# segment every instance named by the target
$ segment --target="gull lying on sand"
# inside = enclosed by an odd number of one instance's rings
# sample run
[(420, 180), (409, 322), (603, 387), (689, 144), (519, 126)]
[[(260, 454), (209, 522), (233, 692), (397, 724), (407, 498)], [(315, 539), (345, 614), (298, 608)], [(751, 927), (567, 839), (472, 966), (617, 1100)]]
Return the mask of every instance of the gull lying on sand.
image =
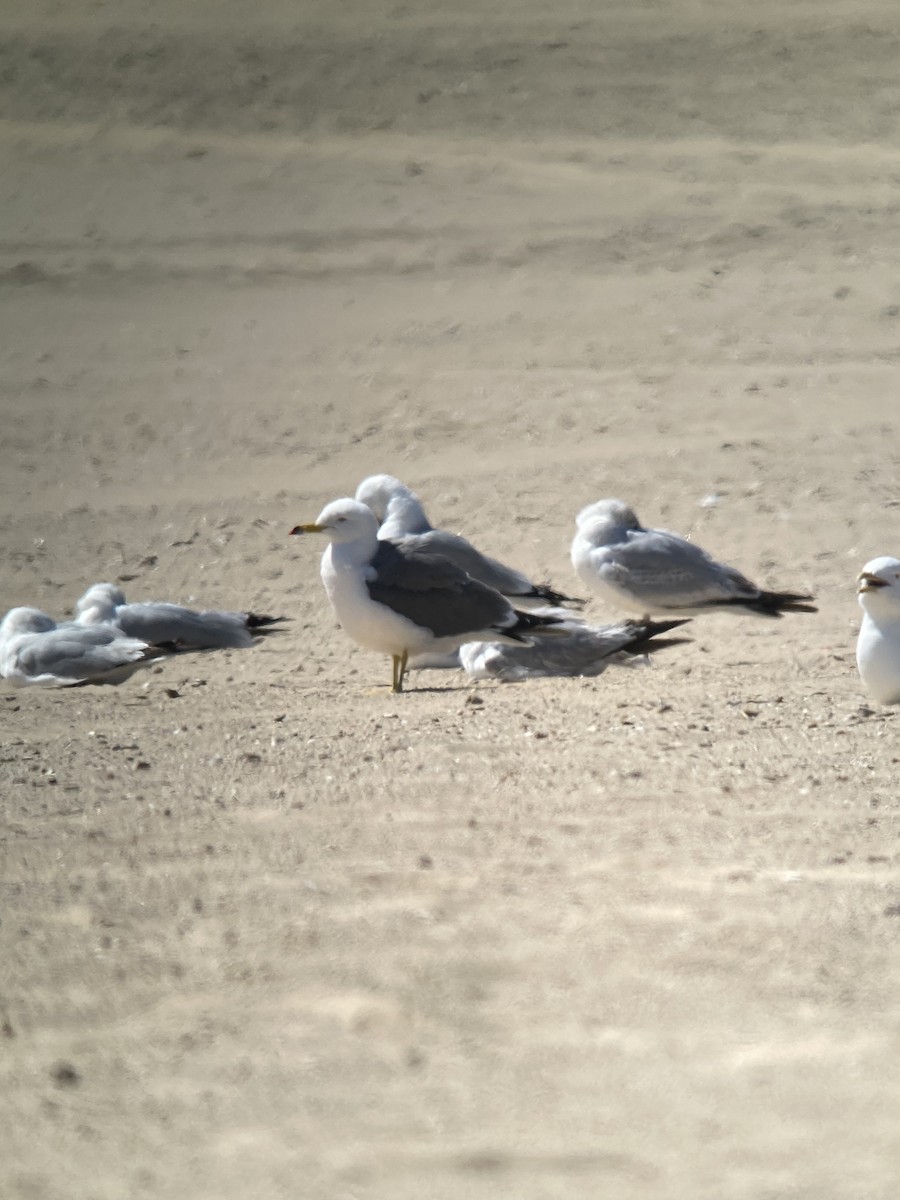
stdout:
[(701, 548), (670, 532), (642, 528), (632, 508), (617, 499), (606, 499), (583, 508), (576, 518), (577, 531), (571, 546), (571, 561), (579, 578), (614, 606), (645, 615), (694, 615), (699, 611), (745, 610), (758, 615), (780, 617), (783, 612), (817, 612), (809, 594), (764, 591), (731, 566), (718, 562)]
[(900, 703), (900, 559), (884, 556), (872, 560), (865, 565), (858, 577), (858, 599), (864, 614), (857, 641), (856, 656), (859, 673), (869, 695), (879, 703), (887, 705)]
[(88, 683), (118, 684), (138, 669), (164, 656), (169, 648), (152, 645), (141, 639), (130, 637), (114, 626), (83, 626), (72, 623), (59, 625), (49, 616), (36, 608), (18, 607), (9, 611), (0, 624), (0, 675), (17, 685), (70, 686)]
[(336, 616), (346, 633), (362, 647), (391, 655), (393, 663), (392, 691), (401, 692), (409, 655), (451, 650), (468, 641), (506, 638), (519, 642), (558, 623), (558, 618), (517, 612), (503, 595), (475, 580), (449, 560), (418, 545), (378, 539), (378, 521), (370, 508), (354, 499), (339, 499), (327, 505), (314, 523), (295, 526), (291, 534), (324, 533), (330, 539), (321, 561), (321, 578)]
[(125, 634), (153, 644), (170, 643), (183, 649), (245, 648), (253, 645), (257, 637), (274, 631), (270, 628), (284, 619), (243, 612), (221, 611), (197, 611), (169, 602), (126, 603), (123, 591), (113, 583), (98, 583), (89, 588), (76, 604), (76, 622), (84, 627), (101, 624), (118, 626)]
[(368, 477), (358, 486), (355, 498), (373, 511), (379, 523), (378, 538), (404, 542), (406, 546), (442, 556), (483, 584), (501, 593), (516, 603), (560, 605), (564, 604), (581, 605), (583, 601), (566, 596), (545, 585), (534, 584), (527, 576), (483, 554), (461, 536), (432, 527), (417, 495), (395, 477), (381, 474)]
[(687, 623), (684, 619), (664, 621), (626, 621), (615, 625), (595, 626), (566, 621), (556, 628), (560, 635), (538, 640), (531, 646), (505, 645), (495, 642), (474, 642), (463, 645), (458, 652), (460, 664), (472, 680), (493, 678), (507, 683), (542, 677), (591, 677), (600, 675), (611, 665), (630, 666), (650, 653), (668, 647), (686, 643), (689, 639), (681, 637), (661, 638), (662, 634)]

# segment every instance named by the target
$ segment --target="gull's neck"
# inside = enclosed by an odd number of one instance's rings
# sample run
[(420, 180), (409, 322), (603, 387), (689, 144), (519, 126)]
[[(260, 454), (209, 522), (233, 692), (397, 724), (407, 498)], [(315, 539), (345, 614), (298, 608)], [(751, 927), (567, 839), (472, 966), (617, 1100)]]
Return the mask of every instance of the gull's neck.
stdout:
[(866, 617), (875, 625), (882, 628), (896, 626), (900, 626), (900, 603), (895, 595), (883, 596), (876, 592), (867, 594), (867, 604), (862, 604), (863, 596), (860, 597), (860, 604)]
[(326, 550), (323, 556), (322, 569), (324, 574), (326, 566), (336, 571), (358, 571), (368, 566), (377, 548), (377, 539), (373, 530), (371, 535), (361, 536), (346, 542), (332, 542)]

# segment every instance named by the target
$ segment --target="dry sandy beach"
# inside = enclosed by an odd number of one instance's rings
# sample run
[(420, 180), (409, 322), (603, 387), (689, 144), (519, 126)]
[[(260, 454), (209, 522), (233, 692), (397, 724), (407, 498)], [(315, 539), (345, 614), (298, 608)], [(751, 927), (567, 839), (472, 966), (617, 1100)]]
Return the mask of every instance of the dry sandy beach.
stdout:
[[(19, 1200), (244, 1200), (248, 1197), (347, 1200), (894, 1200), (900, 1188), (900, 828), (898, 716), (867, 704), (854, 665), (856, 573), (871, 556), (900, 553), (900, 91), (895, 3), (689, 2), (434, 3), (3, 2), (0, 50), (1, 610), (32, 603), (62, 617), (90, 582), (119, 579), (130, 596), (288, 615), (288, 631), (250, 650), (178, 658), (115, 688), (0, 691), (0, 1194)], [(646, 522), (679, 530), (767, 586), (816, 592), (820, 613), (771, 621), (723, 614), (699, 619), (649, 670), (474, 688), (460, 674), (422, 673), (402, 697), (389, 694), (390, 660), (356, 649), (335, 625), (317, 578), (320, 544), (287, 533), (374, 471), (392, 471), (420, 493), (432, 518), (564, 592), (579, 590), (567, 555), (578, 508), (605, 495), (628, 499)]]

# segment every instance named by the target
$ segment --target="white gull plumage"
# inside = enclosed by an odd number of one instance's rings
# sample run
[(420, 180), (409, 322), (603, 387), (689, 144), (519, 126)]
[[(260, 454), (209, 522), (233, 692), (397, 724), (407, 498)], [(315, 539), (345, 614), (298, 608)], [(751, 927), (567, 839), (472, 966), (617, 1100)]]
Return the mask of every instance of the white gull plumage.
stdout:
[(367, 476), (356, 490), (356, 500), (371, 508), (379, 522), (378, 538), (404, 542), (409, 547), (441, 555), (469, 574), (474, 579), (498, 591), (518, 605), (581, 605), (582, 601), (564, 595), (543, 584), (536, 584), (522, 573), (482, 553), (462, 536), (431, 526), (418, 495), (397, 478), (386, 474)]
[(197, 611), (174, 603), (164, 602), (127, 603), (122, 589), (111, 583), (98, 583), (91, 586), (76, 603), (76, 620), (81, 625), (115, 625), (128, 635), (153, 643), (171, 643), (183, 649), (245, 648), (254, 644), (256, 638), (272, 631), (270, 627), (283, 620), (247, 612), (223, 611)]
[(292, 534), (323, 533), (330, 539), (321, 561), (321, 578), (338, 621), (349, 636), (361, 646), (390, 655), (393, 662), (392, 690), (400, 692), (409, 656), (453, 650), (467, 641), (506, 638), (519, 641), (558, 623), (558, 618), (519, 613), (502, 594), (475, 580), (449, 560), (422, 547), (378, 538), (378, 521), (369, 506), (346, 497), (329, 503), (314, 522), (294, 527)]
[(683, 637), (661, 638), (662, 634), (684, 624), (686, 620), (652, 621), (628, 621), (602, 626), (594, 626), (568, 619), (555, 628), (556, 637), (536, 640), (532, 646), (505, 645), (500, 643), (473, 642), (462, 646), (458, 652), (459, 663), (472, 679), (496, 679), (507, 683), (542, 677), (597, 677), (611, 665), (630, 666), (647, 661), (649, 653), (688, 641)]
[(580, 579), (615, 607), (646, 615), (694, 615), (701, 611), (744, 610), (761, 616), (779, 617), (784, 612), (817, 612), (806, 593), (764, 591), (734, 568), (717, 561), (698, 546), (671, 532), (642, 527), (631, 507), (619, 500), (606, 499), (584, 507), (576, 518), (577, 530), (571, 546), (571, 562)]
[(166, 651), (143, 640), (130, 637), (114, 626), (82, 626), (71, 622), (58, 625), (48, 614), (32, 607), (17, 607), (8, 612), (0, 625), (0, 676), (17, 685), (66, 686), (88, 683), (118, 684), (139, 668), (162, 657)]
[(858, 601), (864, 613), (857, 641), (856, 656), (859, 673), (868, 694), (876, 702), (887, 705), (900, 704), (900, 560), (889, 556), (881, 556), (866, 563), (858, 577)]

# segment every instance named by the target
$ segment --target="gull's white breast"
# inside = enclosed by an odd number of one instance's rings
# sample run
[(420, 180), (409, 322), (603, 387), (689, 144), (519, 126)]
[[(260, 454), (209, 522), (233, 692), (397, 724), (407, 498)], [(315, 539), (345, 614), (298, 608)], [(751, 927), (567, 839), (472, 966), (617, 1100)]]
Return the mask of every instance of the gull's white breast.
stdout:
[(642, 609), (640, 604), (629, 590), (617, 581), (622, 572), (615, 561), (615, 547), (595, 546), (579, 533), (574, 537), (571, 548), (571, 559), (574, 570), (583, 583), (615, 607), (629, 610)]
[(876, 623), (868, 613), (864, 613), (858, 638), (856, 655), (859, 673), (869, 695), (876, 701), (883, 704), (900, 704), (900, 621), (883, 624)]
[(372, 600), (365, 582), (373, 569), (357, 562), (343, 560), (338, 546), (330, 545), (322, 556), (321, 577), (330, 602), (340, 625), (351, 638), (363, 647), (391, 655), (399, 655), (406, 651), (414, 653), (431, 648), (445, 639), (435, 639), (430, 632), (382, 604)]

